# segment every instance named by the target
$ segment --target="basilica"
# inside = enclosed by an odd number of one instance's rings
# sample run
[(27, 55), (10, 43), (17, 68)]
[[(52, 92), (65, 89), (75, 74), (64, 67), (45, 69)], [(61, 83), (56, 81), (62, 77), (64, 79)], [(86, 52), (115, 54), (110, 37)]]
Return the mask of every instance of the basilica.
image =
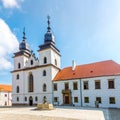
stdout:
[(46, 98), (48, 103), (52, 103), (54, 105), (63, 105), (78, 106), (82, 107), (87, 106), (91, 107), (120, 108), (120, 65), (117, 63), (111, 60), (102, 61), (98, 62), (81, 65), (76, 65), (74, 61), (72, 63), (71, 67), (66, 67), (62, 69), (61, 69), (60, 65), (61, 61), (61, 57), (60, 52), (56, 46), (54, 38), (54, 34), (53, 36), (50, 25), (50, 19), (49, 17), (47, 22), (48, 24), (47, 31), (44, 36), (44, 43), (41, 45), (39, 45), (39, 49), (38, 51), (39, 57), (37, 58), (34, 53), (30, 49), (26, 39), (26, 35), (24, 30), (23, 35), (23, 39), (19, 45), (19, 51), (15, 53), (13, 57), (14, 61), (14, 68), (12, 72), (12, 105), (23, 105), (30, 106), (38, 104), (43, 102), (43, 98)]

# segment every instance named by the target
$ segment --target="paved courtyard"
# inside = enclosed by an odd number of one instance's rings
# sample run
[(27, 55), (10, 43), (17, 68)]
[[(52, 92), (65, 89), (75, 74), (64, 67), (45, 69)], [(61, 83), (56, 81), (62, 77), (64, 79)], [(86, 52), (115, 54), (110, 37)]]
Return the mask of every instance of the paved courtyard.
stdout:
[(42, 110), (35, 110), (35, 107), (11, 107), (7, 108), (3, 107), (0, 107), (0, 120), (119, 120), (120, 118), (120, 110), (118, 109), (105, 109), (97, 108), (99, 109), (93, 108), (88, 108), (72, 107), (63, 107), (58, 106), (60, 107), (55, 107), (55, 109), (50, 111), (46, 110), (40, 111)]

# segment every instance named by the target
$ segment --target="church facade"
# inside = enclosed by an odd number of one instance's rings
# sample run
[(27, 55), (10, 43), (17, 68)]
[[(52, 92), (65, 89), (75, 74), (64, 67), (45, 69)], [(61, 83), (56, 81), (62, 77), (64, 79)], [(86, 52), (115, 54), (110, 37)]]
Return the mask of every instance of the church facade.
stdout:
[(113, 107), (120, 108), (120, 65), (115, 62), (111, 60), (99, 62), (88, 64), (76, 66), (73, 60), (73, 63), (71, 67), (67, 67), (63, 69), (60, 69), (60, 63), (61, 58), (60, 51), (56, 48), (54, 37), (51, 31), (50, 22), (49, 17), (48, 20), (48, 24), (47, 31), (44, 36), (44, 44), (40, 45), (39, 48), (38, 52), (39, 54), (39, 58), (36, 58), (35, 54), (31, 51), (27, 42), (26, 39), (25, 30), (23, 33), (23, 39), (21, 43), (19, 45), (19, 51), (15, 53), (13, 58), (14, 60), (14, 69), (12, 72), (12, 104), (15, 105), (32, 105), (36, 104), (41, 103), (43, 102), (43, 98), (46, 97), (48, 103), (52, 103), (55, 105), (68, 105), (79, 106), (102, 107)]

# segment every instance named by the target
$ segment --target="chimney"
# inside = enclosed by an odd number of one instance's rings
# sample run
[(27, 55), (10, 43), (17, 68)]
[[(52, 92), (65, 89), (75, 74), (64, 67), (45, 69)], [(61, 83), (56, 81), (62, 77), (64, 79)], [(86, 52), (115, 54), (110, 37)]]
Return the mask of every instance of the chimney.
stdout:
[(76, 67), (76, 64), (74, 60), (72, 60), (72, 70), (74, 71)]

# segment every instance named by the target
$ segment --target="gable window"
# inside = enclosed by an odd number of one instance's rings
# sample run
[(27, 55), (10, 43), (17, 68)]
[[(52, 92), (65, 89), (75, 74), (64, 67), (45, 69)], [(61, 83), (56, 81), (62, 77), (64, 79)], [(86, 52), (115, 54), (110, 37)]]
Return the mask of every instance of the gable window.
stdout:
[(16, 89), (16, 93), (19, 93), (19, 86), (17, 86)]
[(115, 104), (115, 97), (109, 97), (109, 103), (111, 104)]
[(78, 83), (77, 82), (73, 82), (73, 90), (78, 90)]
[(19, 78), (19, 74), (18, 73), (16, 77), (18, 81)]
[(68, 90), (69, 88), (69, 83), (64, 83), (65, 90)]
[(84, 97), (84, 103), (89, 103), (89, 97)]
[(33, 75), (31, 74), (29, 75), (28, 86), (28, 90), (29, 92), (33, 92), (34, 90), (34, 84)]
[(19, 62), (18, 64), (18, 69), (22, 68), (21, 67), (21, 64)]
[(33, 60), (31, 60), (31, 65), (33, 65)]
[(84, 81), (83, 84), (83, 88), (86, 89), (84, 90), (89, 89), (88, 82), (89, 81)]
[(44, 58), (44, 64), (48, 63), (47, 62), (47, 58), (45, 56)]
[(46, 70), (43, 71), (43, 76), (46, 76)]
[(43, 92), (46, 92), (46, 84), (44, 82), (43, 87)]
[(53, 90), (56, 91), (57, 91), (57, 83), (54, 83), (53, 86)]
[(110, 89), (114, 89), (115, 88), (114, 83), (114, 79), (108, 79), (108, 88)]
[(95, 89), (101, 89), (100, 80), (95, 80)]

